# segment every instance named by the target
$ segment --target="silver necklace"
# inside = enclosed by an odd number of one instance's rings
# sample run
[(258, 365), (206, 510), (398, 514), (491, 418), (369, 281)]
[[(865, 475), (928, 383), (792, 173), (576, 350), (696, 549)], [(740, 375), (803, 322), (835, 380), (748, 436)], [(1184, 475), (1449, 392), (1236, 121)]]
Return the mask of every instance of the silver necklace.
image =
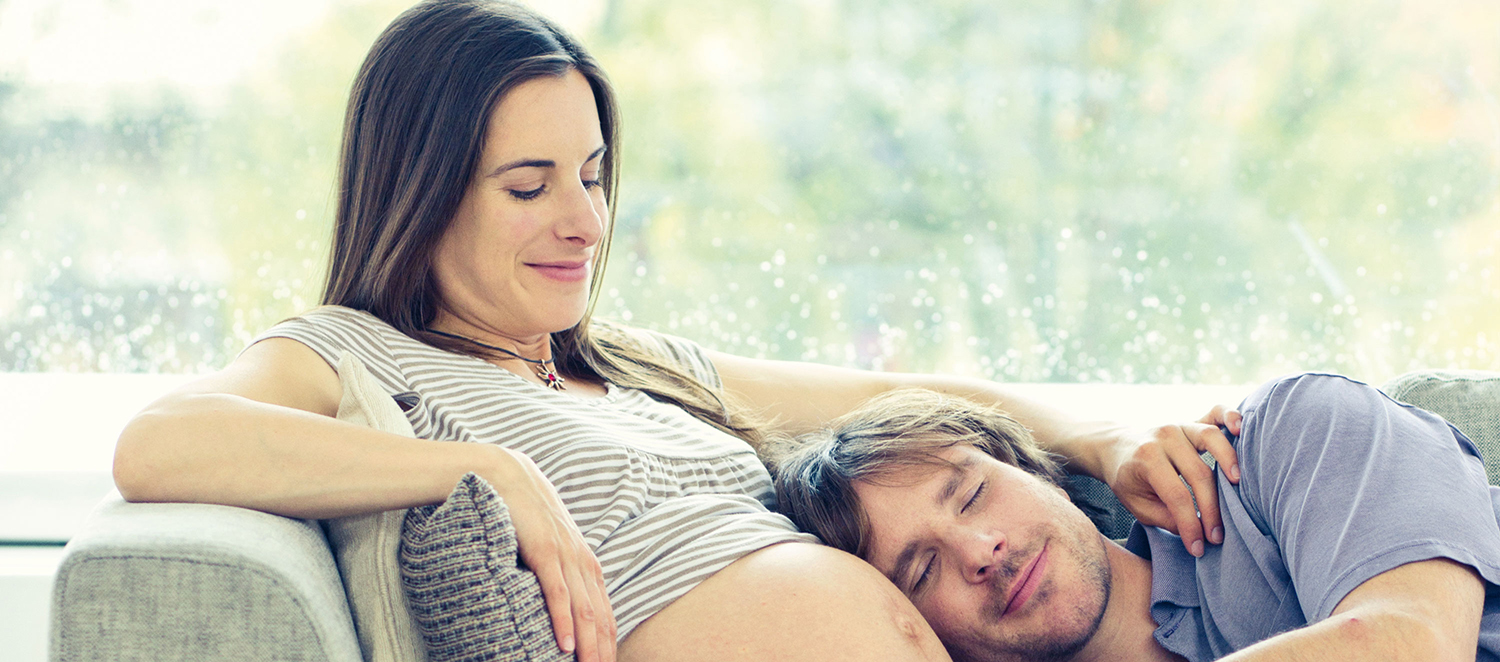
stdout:
[(470, 342), (485, 348), (497, 351), (519, 360), (533, 364), (535, 373), (544, 383), (547, 387), (560, 391), (565, 390), (564, 379), (556, 371), (554, 367), (555, 363), (550, 359), (544, 359), (540, 360), (527, 358), (507, 349), (489, 344), (466, 337), (435, 330), (427, 329), (432, 333), (447, 337)]

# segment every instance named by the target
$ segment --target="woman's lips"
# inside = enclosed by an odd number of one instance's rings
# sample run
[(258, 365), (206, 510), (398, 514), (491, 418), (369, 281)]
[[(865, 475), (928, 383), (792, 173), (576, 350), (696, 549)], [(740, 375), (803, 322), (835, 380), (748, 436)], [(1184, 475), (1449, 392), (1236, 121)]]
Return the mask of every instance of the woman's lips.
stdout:
[(539, 263), (529, 263), (528, 265), (539, 272), (543, 276), (553, 280), (564, 282), (578, 282), (589, 278), (589, 263), (586, 259), (581, 261), (562, 261)]
[(1021, 572), (1016, 581), (1016, 586), (1002, 614), (1002, 618), (1011, 614), (1021, 609), (1035, 592), (1041, 583), (1046, 567), (1048, 546), (1044, 545), (1042, 549), (1027, 567)]

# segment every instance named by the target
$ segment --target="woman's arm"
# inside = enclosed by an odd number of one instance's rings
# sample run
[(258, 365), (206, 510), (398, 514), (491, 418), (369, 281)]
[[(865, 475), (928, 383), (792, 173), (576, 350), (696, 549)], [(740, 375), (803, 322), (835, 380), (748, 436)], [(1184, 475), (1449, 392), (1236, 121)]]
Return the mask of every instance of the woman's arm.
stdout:
[(1235, 481), (1239, 480), (1234, 450), (1217, 426), (1223, 424), (1237, 434), (1239, 415), (1218, 407), (1198, 422), (1142, 430), (1112, 422), (1086, 419), (1068, 414), (1030, 398), (1015, 388), (984, 380), (938, 375), (870, 372), (808, 363), (751, 359), (715, 352), (708, 352), (730, 396), (773, 419), (776, 431), (794, 435), (815, 430), (875, 395), (895, 388), (920, 387), (997, 405), (1030, 429), (1043, 447), (1066, 458), (1068, 470), (1104, 480), (1141, 522), (1177, 532), (1190, 552), (1201, 556), (1203, 540), (1222, 542), (1222, 532), (1213, 474), (1197, 453), (1208, 450)]
[(212, 503), (245, 507), (298, 518), (328, 518), (442, 502), (465, 473), (474, 472), (487, 480), (505, 500), (513, 520), (521, 559), (538, 577), (560, 647), (589, 662), (614, 660), (616, 628), (599, 565), (551, 483), (528, 457), (495, 445), (413, 439), (335, 420), (342, 392), (336, 372), (311, 349), (293, 340), (274, 338), (252, 345), (224, 370), (189, 384), (149, 405), (126, 426), (117, 445), (114, 467), (115, 482), (126, 500)]
[(122, 495), (130, 501), (204, 502), (245, 507), (292, 517), (323, 518), (441, 502), (465, 472), (476, 471), (498, 486), (504, 458), (497, 447), (412, 439), (334, 420), (342, 393), (337, 374), (312, 349), (292, 340), (275, 338), (256, 343), (222, 371), (199, 379), (155, 401), (129, 422), (121, 434), (115, 453), (114, 476)]

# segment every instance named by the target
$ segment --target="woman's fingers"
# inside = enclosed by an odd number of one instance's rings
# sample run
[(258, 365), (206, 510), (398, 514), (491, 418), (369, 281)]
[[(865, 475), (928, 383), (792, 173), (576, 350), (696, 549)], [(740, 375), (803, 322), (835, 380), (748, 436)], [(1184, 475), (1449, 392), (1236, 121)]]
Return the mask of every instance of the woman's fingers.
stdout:
[[(1166, 447), (1168, 456), (1177, 472), (1191, 491), (1191, 503), (1186, 505), (1196, 507), (1196, 512), (1187, 512), (1195, 526), (1209, 542), (1217, 544), (1222, 542), (1223, 527), (1217, 494), (1217, 486), (1214, 473), (1199, 455), (1209, 436), (1217, 436), (1217, 427), (1189, 425), (1185, 426), (1174, 426), (1180, 439), (1174, 439)], [(1174, 510), (1174, 514), (1179, 514), (1179, 527), (1182, 527), (1180, 510)], [(1184, 537), (1191, 551), (1193, 545)]]
[(577, 637), (577, 659), (581, 662), (585, 661), (614, 662), (615, 654), (614, 618), (602, 585), (602, 573), (595, 571), (598, 562), (576, 564), (574, 568), (573, 577), (578, 586), (580, 599), (573, 602), (574, 609), (573, 620)]
[[(1232, 483), (1238, 484), (1240, 477), (1237, 455), (1235, 449), (1218, 425), (1209, 424), (1202, 427), (1194, 437), (1194, 447), (1200, 452), (1207, 452), (1213, 457), (1215, 461)], [(1234, 418), (1234, 426), (1230, 434), (1239, 434), (1233, 430), (1238, 430), (1240, 420), (1238, 412), (1231, 410), (1225, 416)]]
[(1233, 430), (1239, 427), (1241, 420), (1238, 412), (1217, 406), (1197, 423), (1162, 426), (1151, 430), (1139, 440), (1119, 473), (1120, 484), (1115, 487), (1123, 502), (1142, 523), (1163, 528), (1178, 534), (1187, 550), (1196, 556), (1201, 556), (1207, 543), (1218, 544), (1223, 541), (1223, 523), (1217, 496), (1218, 488), (1215, 473), (1203, 460), (1200, 453), (1209, 452), (1233, 482), (1238, 482), (1239, 475), (1236, 452), (1219, 426)]
[(597, 561), (591, 558), (591, 563), (587, 566), (590, 571), (588, 585), (593, 602), (596, 606), (596, 610), (601, 616), (597, 621), (598, 638), (601, 652), (600, 659), (604, 662), (615, 662), (616, 656), (617, 632), (617, 624), (613, 614), (604, 583), (602, 570)]
[(1240, 475), (1235, 451), (1220, 428), (1227, 430), (1229, 434), (1238, 436), (1241, 432), (1243, 418), (1239, 411), (1218, 404), (1198, 421), (1213, 428), (1201, 436), (1203, 443), (1194, 445), (1200, 450), (1208, 452), (1225, 471), (1227, 477), (1234, 483), (1238, 484)]
[(561, 543), (528, 545), (538, 558), (533, 559), (523, 552), (523, 559), (538, 578), (559, 647), (566, 652), (575, 653), (579, 662), (613, 662), (615, 658), (615, 636), (616, 626), (598, 562), (581, 538)]
[(572, 600), (566, 582), (563, 578), (563, 570), (560, 563), (551, 563), (535, 564), (527, 562), (537, 576), (558, 645), (563, 651), (571, 653), (576, 650), (576, 639), (574, 635)]
[(1242, 416), (1239, 411), (1221, 404), (1215, 406), (1197, 422), (1224, 428), (1228, 430), (1229, 434), (1237, 435), (1241, 433)]
[(574, 630), (577, 641), (576, 655), (578, 662), (597, 662), (602, 659), (599, 650), (599, 640), (597, 628), (598, 616), (588, 594), (588, 590), (583, 585), (583, 581), (575, 566), (570, 573), (573, 581), (580, 589), (572, 603)]
[[(1203, 552), (1204, 530), (1194, 503), (1194, 498), (1181, 473), (1183, 469), (1171, 455), (1172, 444), (1158, 443), (1151, 452), (1165, 457), (1154, 457), (1149, 464), (1146, 477), (1150, 486), (1168, 513), (1170, 521), (1161, 526), (1179, 534), (1186, 549), (1195, 556), (1201, 556)], [(1194, 456), (1194, 460), (1203, 463)]]
[(616, 625), (604, 583), (602, 568), (552, 485), (530, 459), (518, 453), (506, 453), (514, 462), (503, 467), (500, 481), (491, 483), (500, 487), (514, 523), (520, 560), (537, 575), (558, 645), (565, 652), (574, 653), (578, 662), (615, 662)]

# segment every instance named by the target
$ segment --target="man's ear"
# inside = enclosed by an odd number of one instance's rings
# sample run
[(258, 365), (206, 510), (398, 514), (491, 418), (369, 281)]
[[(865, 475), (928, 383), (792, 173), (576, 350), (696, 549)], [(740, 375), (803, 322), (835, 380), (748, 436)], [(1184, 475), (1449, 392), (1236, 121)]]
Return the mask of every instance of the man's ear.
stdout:
[(1071, 482), (1067, 475), (1057, 476), (1051, 476), (1041, 472), (1030, 472), (1036, 478), (1046, 486), (1051, 489), (1059, 493), (1065, 498), (1076, 505), (1079, 501), (1074, 492)]
[(1058, 484), (1049, 482), (1049, 487), (1057, 492), (1070, 502), (1076, 504), (1072, 494), (1065, 488)]
[(1067, 482), (1061, 485), (1052, 482), (1051, 486), (1057, 489), (1101, 531), (1109, 530), (1113, 517), (1110, 510), (1091, 499), (1072, 482)]

